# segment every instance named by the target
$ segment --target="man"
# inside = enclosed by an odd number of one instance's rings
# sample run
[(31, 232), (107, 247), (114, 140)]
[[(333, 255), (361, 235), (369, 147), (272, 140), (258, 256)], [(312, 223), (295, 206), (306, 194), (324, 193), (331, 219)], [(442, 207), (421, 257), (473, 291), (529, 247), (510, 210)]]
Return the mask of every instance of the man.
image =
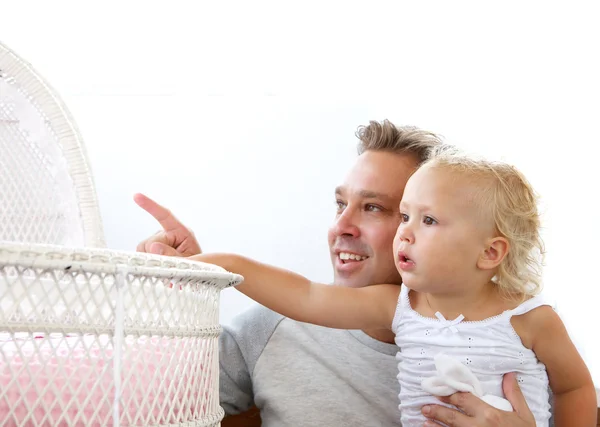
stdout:
[[(255, 405), (259, 408), (263, 426), (400, 426), (396, 401), (398, 393), (396, 351), (392, 332), (380, 330), (352, 331), (329, 329), (290, 320), (263, 307), (257, 307), (239, 315), (230, 327), (225, 327), (220, 339), (220, 401), (228, 415), (244, 413)], [(328, 235), (335, 285), (359, 287), (377, 283), (402, 283), (393, 259), (392, 242), (400, 220), (399, 205), (407, 179), (429, 155), (431, 148), (441, 143), (436, 135), (416, 128), (395, 126), (388, 121), (374, 122), (358, 129), (359, 155), (343, 184), (335, 190), (337, 213)], [(167, 210), (144, 196), (138, 194), (134, 200), (161, 223), (163, 230), (138, 245), (139, 251), (189, 257), (201, 251), (192, 233)], [(432, 407), (429, 416), (452, 426), (462, 422), (490, 418), (506, 424), (475, 424), (484, 426), (503, 425), (519, 426), (519, 414), (499, 413), (471, 395), (457, 394), (451, 397), (452, 402), (467, 410), (466, 415), (438, 406)], [(509, 399), (526, 417), (530, 415), (514, 379), (510, 377), (506, 387)]]

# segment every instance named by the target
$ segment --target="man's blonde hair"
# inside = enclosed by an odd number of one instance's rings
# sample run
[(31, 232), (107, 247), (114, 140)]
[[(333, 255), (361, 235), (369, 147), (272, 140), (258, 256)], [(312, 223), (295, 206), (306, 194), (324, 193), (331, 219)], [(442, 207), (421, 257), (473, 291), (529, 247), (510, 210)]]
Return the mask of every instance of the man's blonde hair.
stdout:
[(434, 151), (430, 160), (424, 164), (428, 167), (448, 169), (468, 177), (479, 188), (475, 200), (480, 210), (493, 219), (496, 231), (508, 241), (509, 247), (507, 254), (501, 263), (493, 280), (498, 286), (505, 297), (520, 299), (540, 293), (542, 286), (541, 279), (544, 247), (540, 234), (540, 218), (537, 206), (538, 198), (529, 182), (521, 172), (507, 163), (491, 161), (464, 154), (452, 147), (446, 146)]
[(410, 154), (414, 156), (419, 164), (429, 159), (433, 150), (442, 145), (442, 141), (439, 136), (431, 132), (423, 130), (413, 126), (396, 126), (387, 119), (382, 122), (370, 121), (369, 125), (359, 127), (356, 132), (356, 135), (359, 140), (358, 149), (359, 155), (367, 151), (382, 151), (400, 154)]

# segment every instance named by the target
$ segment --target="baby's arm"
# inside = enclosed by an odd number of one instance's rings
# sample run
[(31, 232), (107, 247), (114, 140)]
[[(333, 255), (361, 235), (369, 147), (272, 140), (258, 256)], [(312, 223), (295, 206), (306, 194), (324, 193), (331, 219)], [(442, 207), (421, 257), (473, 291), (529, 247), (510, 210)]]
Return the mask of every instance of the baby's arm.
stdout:
[(258, 262), (241, 256), (229, 254), (201, 254), (190, 258), (194, 260), (218, 265), (229, 271), (242, 275), (245, 280), (235, 288), (263, 305), (290, 318), (300, 321), (328, 327), (344, 329), (390, 329), (394, 315), (400, 290), (399, 285), (376, 285), (359, 288), (353, 288), (315, 283), (295, 273)]
[(570, 338), (564, 325), (557, 313), (551, 307), (542, 306), (524, 315), (513, 318), (513, 324), (516, 331), (520, 336), (525, 346), (533, 350), (540, 361), (546, 365), (551, 388), (554, 396), (555, 427), (591, 427), (596, 425), (597, 409), (596, 393), (590, 373)]

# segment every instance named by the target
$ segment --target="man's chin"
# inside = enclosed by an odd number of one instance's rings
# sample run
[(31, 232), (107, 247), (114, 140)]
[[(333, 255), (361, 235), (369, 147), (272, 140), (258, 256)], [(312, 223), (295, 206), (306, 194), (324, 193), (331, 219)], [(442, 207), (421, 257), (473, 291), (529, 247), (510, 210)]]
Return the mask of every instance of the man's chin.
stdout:
[(334, 274), (334, 284), (337, 285), (352, 288), (358, 288), (363, 287), (369, 285), (368, 280), (364, 279), (362, 274), (354, 274), (350, 275), (346, 274)]

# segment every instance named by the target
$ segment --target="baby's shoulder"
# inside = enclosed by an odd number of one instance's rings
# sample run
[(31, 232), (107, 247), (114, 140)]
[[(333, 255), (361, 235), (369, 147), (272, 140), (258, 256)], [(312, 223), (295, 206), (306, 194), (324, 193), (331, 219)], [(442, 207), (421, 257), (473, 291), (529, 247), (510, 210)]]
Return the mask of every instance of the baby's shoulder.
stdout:
[(557, 327), (562, 325), (562, 321), (554, 309), (548, 305), (540, 305), (526, 312), (517, 314), (511, 317), (510, 321), (515, 331), (519, 336), (524, 346), (531, 349), (535, 338), (542, 334), (546, 333), (550, 330), (553, 330)]

